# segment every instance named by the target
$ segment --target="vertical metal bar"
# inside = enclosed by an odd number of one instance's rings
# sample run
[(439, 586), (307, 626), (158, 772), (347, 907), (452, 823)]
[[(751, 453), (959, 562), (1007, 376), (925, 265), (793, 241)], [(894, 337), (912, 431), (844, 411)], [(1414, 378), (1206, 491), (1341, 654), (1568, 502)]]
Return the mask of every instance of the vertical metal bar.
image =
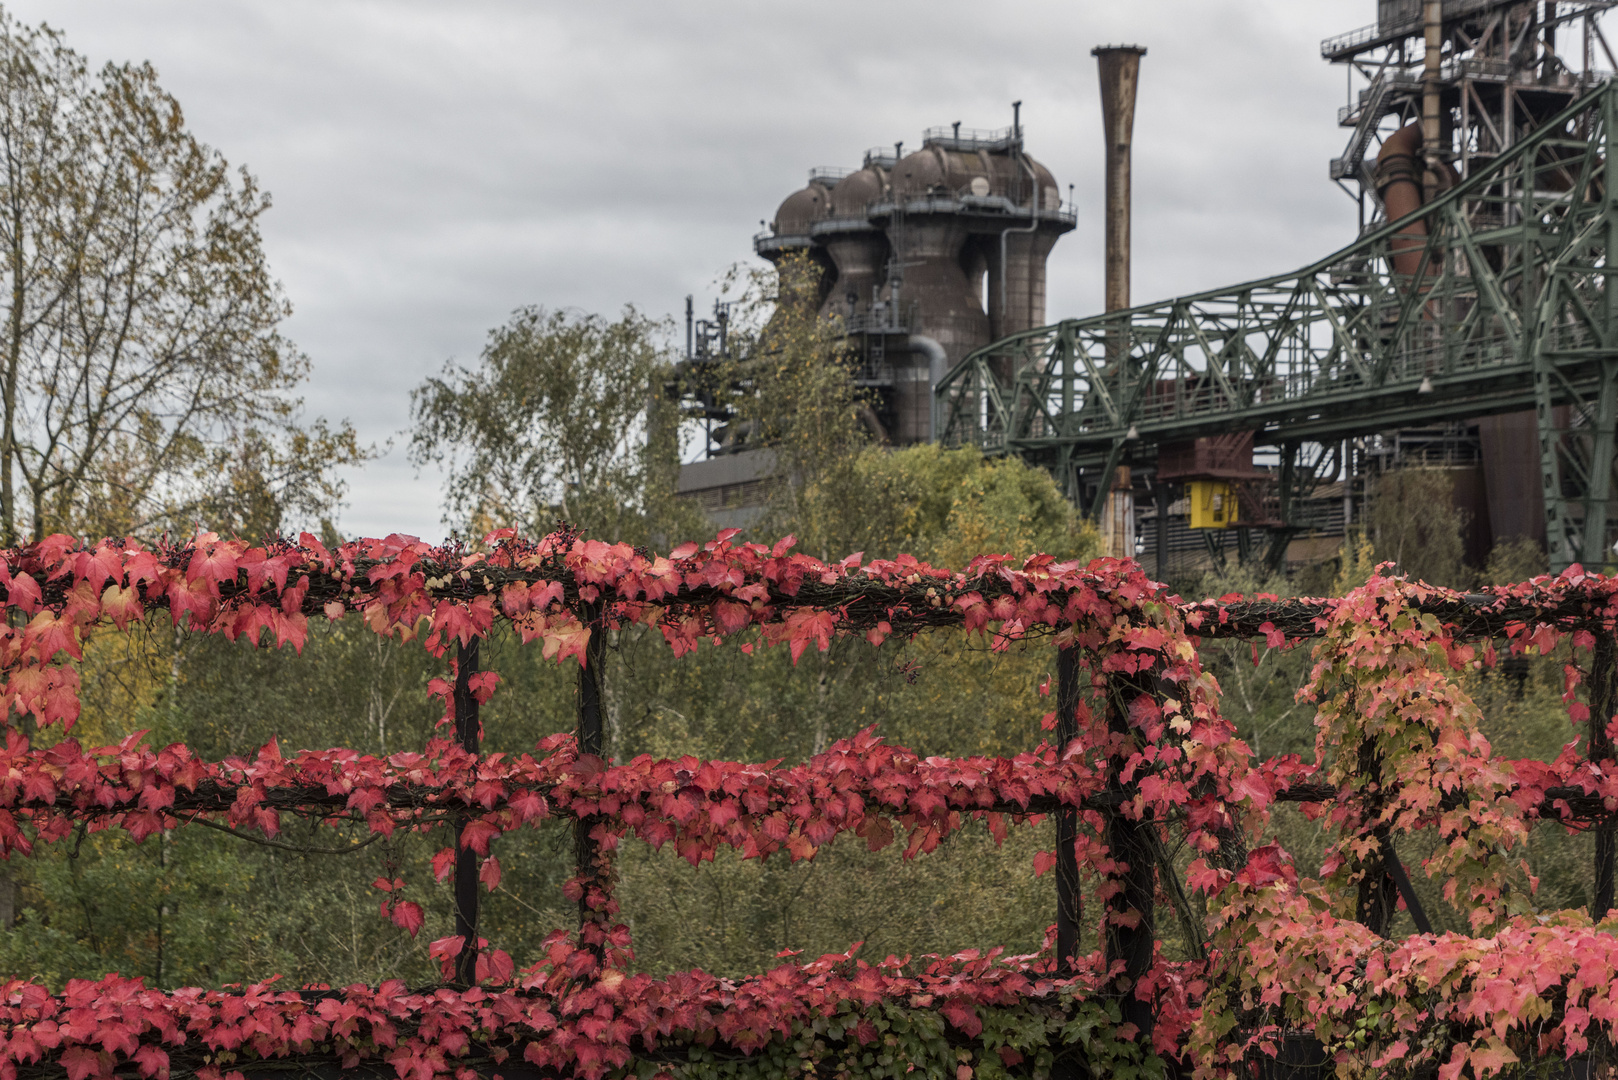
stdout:
[[(1613, 562), (1613, 553), (1607, 547), (1607, 501), (1610, 495), (1614, 445), (1614, 425), (1618, 418), (1618, 362), (1603, 358), (1584, 516), (1581, 561), (1589, 570), (1597, 570)], [(1603, 185), (1604, 245), (1609, 261), (1618, 250), (1618, 192), (1610, 182)], [(1618, 291), (1608, 277), (1604, 291), (1604, 331), (1600, 346), (1611, 350), (1614, 332), (1618, 330)], [(1618, 123), (1618, 102), (1610, 92), (1603, 96), (1601, 126), (1609, 146), (1614, 125)], [(1564, 227), (1570, 231), (1575, 227), (1571, 208)], [(1555, 288), (1554, 282), (1547, 282), (1547, 288)]]
[(1076, 386), (1077, 364), (1075, 356), (1077, 344), (1070, 335), (1065, 334), (1059, 339), (1058, 346), (1062, 361), (1062, 434), (1066, 435), (1070, 434), (1068, 427), (1073, 416), (1076, 397)]
[(1618, 361), (1603, 359), (1601, 363), (1601, 381), (1598, 394), (1583, 520), (1581, 562), (1588, 570), (1597, 571), (1614, 560), (1606, 544), (1608, 512), (1614, 454), (1614, 427), (1618, 417)]
[[(1613, 746), (1607, 732), (1607, 724), (1618, 710), (1618, 631), (1613, 626), (1601, 625), (1596, 628), (1591, 667), (1589, 757), (1594, 762), (1613, 758)], [(1618, 825), (1609, 817), (1595, 829), (1595, 882), (1590, 914), (1593, 919), (1602, 919), (1613, 906), (1615, 882), (1615, 842), (1618, 838)]]
[(578, 691), (577, 734), (580, 755), (602, 756), (604, 749), (604, 735), (602, 705), (602, 665), (604, 658), (605, 635), (600, 627), (594, 627), (586, 648), (586, 662), (581, 665), (578, 678)]
[[(1108, 917), (1105, 927), (1105, 959), (1109, 970), (1116, 961), (1122, 961), (1123, 973), (1113, 986), (1120, 995), (1123, 1020), (1135, 1024), (1144, 1039), (1149, 1039), (1153, 1026), (1152, 1005), (1135, 997), (1135, 987), (1151, 966), (1155, 939), (1154, 905), (1156, 886), (1156, 865), (1147, 831), (1154, 827), (1150, 820), (1132, 820), (1116, 808), (1133, 794), (1119, 777), (1124, 761), (1115, 757), (1109, 764), (1108, 794), (1113, 797), (1108, 811), (1106, 839), (1112, 861), (1126, 863), (1119, 889), (1107, 901)], [(1115, 676), (1108, 679), (1106, 708), (1109, 729), (1116, 734), (1129, 735), (1128, 700), (1143, 691), (1133, 680)], [(1151, 679), (1145, 672), (1136, 678)]]
[(1389, 841), (1383, 845), (1383, 857), (1385, 866), (1406, 906), (1414, 924), (1420, 933), (1429, 934), (1434, 931), (1408, 876), (1407, 872), (1392, 845)]
[[(1533, 222), (1532, 205), (1534, 160), (1532, 154), (1517, 165), (1520, 176), (1516, 194), (1521, 237), (1519, 288), (1521, 302), (1522, 344), (1534, 378), (1536, 424), (1540, 453), (1540, 474), (1548, 560), (1552, 573), (1559, 572), (1582, 556), (1582, 541), (1575, 544), (1563, 483), (1561, 459), (1564, 438), (1556, 423), (1554, 389), (1557, 376), (1551, 358), (1547, 356), (1546, 328), (1541, 323), (1542, 286), (1535, 278), (1537, 228)], [(1511, 142), (1511, 92), (1509, 87), (1503, 89), (1507, 105), (1505, 136), (1508, 148)], [(1546, 281), (1543, 287), (1552, 287), (1552, 282)]]
[[(1618, 628), (1604, 624), (1597, 627), (1591, 667), (1589, 758), (1597, 762), (1613, 758), (1613, 746), (1606, 729), (1618, 706)], [(1595, 440), (1596, 453), (1590, 463), (1592, 499), (1587, 509), (1584, 540), (1587, 553), (1595, 543), (1604, 546), (1597, 567), (1609, 561), (1605, 548), (1605, 501), (1612, 465), (1613, 382), (1618, 379), (1618, 370), (1611, 361), (1603, 360), (1599, 412), (1600, 429)], [(1614, 904), (1615, 851), (1618, 847), (1618, 825), (1610, 817), (1597, 827), (1595, 838), (1595, 878), (1591, 916), (1601, 920)], [(1611, 180), (1612, 135), (1618, 123), (1618, 97), (1609, 86), (1603, 97), (1600, 123), (1607, 154), (1605, 193), (1606, 253), (1608, 265), (1618, 247), (1618, 195)], [(1609, 350), (1618, 331), (1618, 290), (1609, 276), (1605, 289), (1605, 335), (1601, 345)], [(1599, 533), (1590, 517), (1596, 490), (1602, 494)]]
[(1156, 534), (1155, 539), (1156, 557), (1155, 578), (1160, 581), (1167, 581), (1166, 572), (1169, 560), (1168, 527), (1168, 516), (1170, 503), (1168, 489), (1160, 477), (1156, 482)]
[(1469, 79), (1463, 79), (1460, 84), (1461, 88), (1460, 99), (1461, 110), (1460, 133), (1461, 176), (1463, 180), (1470, 176), (1471, 138), (1471, 99), (1475, 92), (1473, 81)]
[[(603, 757), (604, 735), (602, 705), (603, 669), (605, 649), (605, 633), (595, 617), (597, 613), (588, 607), (581, 615), (591, 627), (591, 635), (586, 646), (585, 657), (578, 674), (577, 728), (576, 733), (580, 755)], [(598, 873), (598, 845), (590, 836), (592, 828), (602, 820), (601, 816), (591, 815), (577, 820), (574, 827), (574, 840), (576, 872), (584, 880), (585, 892), (579, 902), (581, 926), (601, 918), (589, 905), (589, 895)]]
[[(1057, 956), (1057, 973), (1064, 976), (1073, 974), (1082, 918), (1082, 902), (1075, 846), (1078, 832), (1078, 808), (1064, 806), (1056, 814)], [(1078, 736), (1076, 711), (1079, 700), (1078, 652), (1074, 646), (1058, 649), (1057, 727), (1057, 750), (1059, 757)]]
[[(456, 960), (455, 979), (460, 985), (471, 986), (476, 983), (476, 963), (478, 954), (480, 899), (478, 892), (479, 860), (476, 854), (462, 844), (462, 837), (470, 815), (463, 815), (456, 825), (456, 856), (454, 876), (455, 933), (463, 938), (463, 947)], [(479, 669), (480, 639), (474, 637), (466, 644), (459, 647), (453, 696), (456, 737), (462, 749), (476, 756), (480, 749), (480, 728), (479, 705), (471, 690), (470, 679)]]

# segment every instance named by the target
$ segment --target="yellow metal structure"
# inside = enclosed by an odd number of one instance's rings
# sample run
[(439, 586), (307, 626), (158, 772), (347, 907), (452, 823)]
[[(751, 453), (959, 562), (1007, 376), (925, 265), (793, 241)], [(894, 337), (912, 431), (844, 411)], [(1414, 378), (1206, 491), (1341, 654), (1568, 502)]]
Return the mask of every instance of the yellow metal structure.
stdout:
[(1237, 506), (1233, 484), (1226, 481), (1212, 480), (1194, 480), (1187, 483), (1187, 496), (1190, 506), (1190, 529), (1224, 529), (1237, 521)]

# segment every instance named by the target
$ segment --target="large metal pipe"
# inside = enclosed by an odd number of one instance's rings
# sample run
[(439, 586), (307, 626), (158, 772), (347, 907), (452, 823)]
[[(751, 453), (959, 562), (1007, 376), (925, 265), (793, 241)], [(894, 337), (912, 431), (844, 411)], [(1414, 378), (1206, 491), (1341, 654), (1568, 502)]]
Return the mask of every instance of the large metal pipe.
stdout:
[(1140, 58), (1147, 52), (1144, 47), (1129, 45), (1095, 47), (1091, 53), (1098, 58), (1106, 150), (1106, 204), (1105, 301), (1107, 312), (1130, 307), (1131, 144)]
[[(1013, 102), (1014, 113), (1013, 138), (1015, 160), (1029, 175), (1032, 191), (1031, 214), (1027, 226), (1011, 227), (1001, 230), (999, 238), (1000, 252), (999, 276), (1000, 280), (1000, 326), (995, 329), (997, 334), (1004, 336), (1009, 333), (1009, 327), (1012, 323), (1008, 299), (1008, 253), (1007, 238), (1010, 233), (1035, 233), (1040, 225), (1040, 203), (1041, 187), (1037, 174), (1021, 152), (1020, 109), (1021, 101)], [(1042, 318), (1036, 318), (1031, 310), (1019, 320), (1025, 328), (1038, 325)]]
[(935, 441), (940, 437), (939, 426), (939, 405), (936, 395), (938, 387), (948, 372), (949, 366), (947, 355), (941, 344), (935, 339), (927, 335), (913, 334), (908, 337), (909, 350), (927, 359), (930, 411), (930, 424), (929, 441)]
[[(1396, 221), (1416, 211), (1436, 194), (1446, 191), (1460, 181), (1452, 164), (1445, 162), (1429, 167), (1423, 164), (1435, 160), (1426, 143), (1423, 131), (1424, 124), (1410, 123), (1385, 139), (1377, 156), (1375, 183), (1383, 204), (1387, 221)], [(1413, 283), (1427, 243), (1428, 225), (1418, 218), (1396, 233), (1390, 241), (1393, 270)], [(1435, 253), (1427, 274), (1437, 274), (1439, 255)]]
[[(1423, 205), (1423, 172), (1421, 161), (1426, 155), (1422, 127), (1410, 123), (1385, 139), (1378, 155), (1375, 176), (1377, 189), (1383, 201), (1387, 221), (1395, 221), (1413, 213)], [(1390, 243), (1394, 273), (1411, 282), (1418, 269), (1427, 238), (1426, 222), (1418, 218), (1393, 236)]]

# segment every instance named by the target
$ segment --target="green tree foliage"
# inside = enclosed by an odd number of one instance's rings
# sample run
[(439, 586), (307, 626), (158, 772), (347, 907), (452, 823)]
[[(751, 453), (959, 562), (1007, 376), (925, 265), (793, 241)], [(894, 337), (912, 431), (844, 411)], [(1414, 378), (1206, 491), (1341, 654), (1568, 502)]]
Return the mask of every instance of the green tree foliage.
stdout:
[[(848, 490), (826, 490), (821, 496), (829, 507), (841, 506), (834, 542), (837, 550), (860, 551), (886, 558), (904, 551), (939, 565), (963, 565), (980, 553), (1004, 553), (1020, 558), (1042, 551), (1062, 559), (1089, 558), (1099, 553), (1099, 539), (1092, 525), (1084, 524), (1048, 473), (1016, 458), (987, 458), (974, 448), (944, 449), (932, 443), (895, 450), (873, 447), (864, 449), (853, 462)], [(849, 499), (858, 499), (859, 513), (848, 512)]]
[(778, 479), (768, 511), (754, 528), (761, 537), (794, 533), (806, 551), (829, 554), (834, 546), (833, 532), (852, 484), (855, 462), (872, 440), (869, 403), (849, 376), (855, 359), (844, 336), (841, 320), (817, 314), (822, 269), (802, 253), (786, 254), (774, 268), (733, 268), (722, 283), (730, 304), (729, 355), (716, 369), (697, 374), (715, 394), (717, 403), (731, 411), (735, 446), (772, 454)]
[(1538, 541), (1524, 537), (1516, 537), (1496, 543), (1489, 555), (1482, 577), (1484, 585), (1501, 585), (1523, 581), (1548, 572), (1548, 561), (1543, 547)]
[(0, 542), (61, 530), (111, 535), (190, 527), (199, 519), (218, 529), (260, 534), (275, 530), (291, 515), (313, 519), (334, 504), (342, 492), (334, 470), (366, 456), (348, 425), (297, 424), (300, 402), (289, 393), (307, 373), (308, 363), (276, 329), (290, 310), (265, 265), (258, 227), (270, 201), (245, 170), (236, 171), (186, 129), (179, 103), (160, 87), (151, 65), (109, 65), (94, 75), (55, 30), (25, 27), (0, 11), (0, 368)]
[(446, 520), (480, 534), (489, 528), (510, 526), (543, 531), (560, 518), (597, 536), (644, 543), (655, 520), (696, 525), (671, 503), (678, 466), (678, 434), (674, 408), (662, 392), (670, 373), (666, 324), (648, 319), (629, 307), (616, 322), (591, 314), (526, 307), (515, 312), (507, 324), (492, 331), (478, 362), (469, 368), (453, 363), (412, 392), (411, 458), (417, 463), (447, 466)]
[(1463, 532), (1466, 525), (1463, 512), (1453, 504), (1453, 483), (1445, 470), (1432, 468), (1409, 468), (1392, 471), (1378, 478), (1369, 510), (1370, 537), (1380, 560), (1391, 560), (1410, 578), (1444, 586), (1464, 588), (1470, 585), (1474, 574), (1465, 566)]

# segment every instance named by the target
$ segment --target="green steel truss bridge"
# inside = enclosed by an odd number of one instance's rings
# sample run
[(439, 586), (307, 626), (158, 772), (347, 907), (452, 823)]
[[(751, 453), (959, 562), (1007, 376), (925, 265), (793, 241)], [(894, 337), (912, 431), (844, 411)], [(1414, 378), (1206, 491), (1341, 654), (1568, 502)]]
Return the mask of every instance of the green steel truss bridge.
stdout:
[(958, 362), (935, 388), (935, 434), (947, 445), (977, 445), (990, 454), (1015, 454), (1049, 469), (1091, 515), (1099, 516), (1116, 466), (1150, 464), (1158, 444), (1251, 430), (1257, 444), (1279, 449), (1279, 527), (1271, 536), (1284, 547), (1293, 504), (1313, 487), (1317, 473), (1336, 469), (1333, 447), (1341, 439), (1430, 422), (1531, 409), (1536, 410), (1549, 552), (1553, 566), (1610, 564), (1615, 560), (1614, 424), (1618, 416), (1618, 287), (1608, 287), (1607, 253), (1618, 250), (1618, 185), (1607, 176), (1608, 141), (1618, 121), (1618, 85), (1610, 81), (1585, 94), (1488, 164), (1473, 161), (1470, 177), (1407, 217), (1376, 227), (1350, 246), (1297, 272), (1033, 330), (998, 341)]

